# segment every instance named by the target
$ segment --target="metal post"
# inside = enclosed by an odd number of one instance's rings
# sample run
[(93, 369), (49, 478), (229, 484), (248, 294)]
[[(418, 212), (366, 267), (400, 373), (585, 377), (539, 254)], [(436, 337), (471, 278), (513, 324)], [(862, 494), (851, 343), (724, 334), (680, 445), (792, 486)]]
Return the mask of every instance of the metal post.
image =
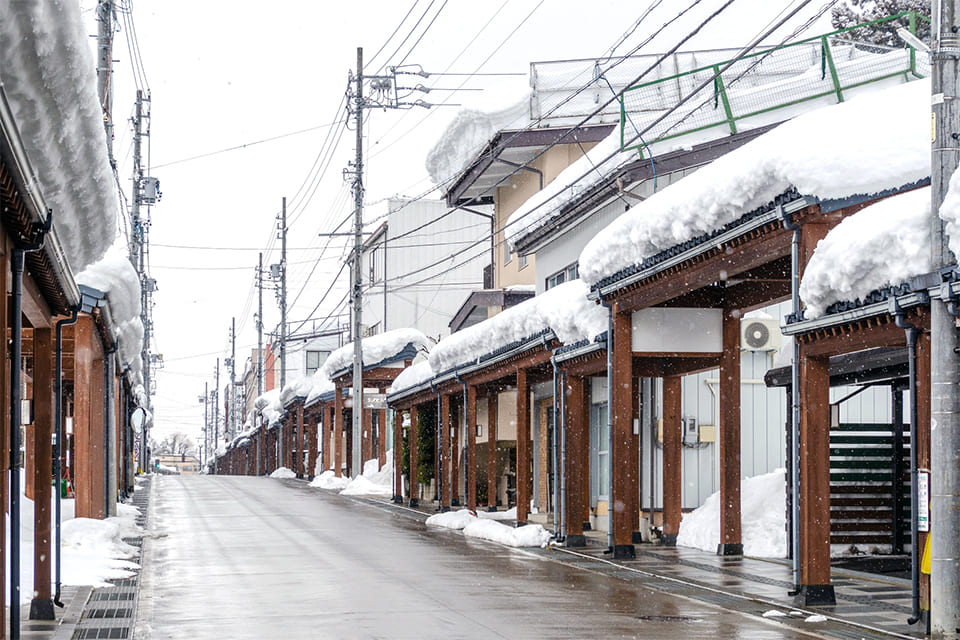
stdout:
[(12, 255), (11, 316), (13, 322), (11, 339), (10, 382), (11, 413), (10, 432), (10, 503), (9, 507), (10, 521), (9, 573), (10, 577), (9, 608), (10, 612), (10, 637), (15, 640), (20, 638), (20, 462), (21, 393), (22, 325), (22, 279), (24, 268), (24, 251), (15, 248)]
[(230, 372), (230, 392), (229, 390), (230, 422), (231, 426), (229, 435), (231, 439), (237, 435), (237, 418), (236, 377), (236, 351), (235, 316), (231, 320), (231, 349)]
[(113, 88), (111, 80), (113, 59), (112, 59), (114, 24), (114, 12), (112, 0), (100, 0), (96, 9), (98, 26), (97, 46), (98, 56), (97, 64), (98, 94), (102, 108), (108, 155), (111, 165), (115, 162), (113, 152), (113, 122), (112, 118)]
[(58, 606), (64, 607), (60, 600), (61, 592), (61, 496), (63, 441), (63, 370), (62, 349), (63, 326), (75, 324), (78, 316), (78, 311), (75, 307), (69, 319), (57, 320), (55, 337), (56, 343), (55, 376), (55, 429), (54, 452), (55, 504), (55, 537), (54, 546), (56, 550), (54, 603)]
[(352, 384), (353, 388), (352, 426), (353, 440), (352, 458), (354, 475), (362, 473), (361, 445), (362, 441), (363, 390), (362, 373), (362, 291), (361, 256), (362, 234), (363, 200), (364, 195), (363, 178), (363, 49), (358, 47), (357, 52), (357, 63), (355, 99), (356, 155), (354, 168), (354, 244), (352, 278), (353, 334), (354, 351)]
[[(947, 300), (934, 298), (931, 302), (931, 332), (932, 346), (931, 369), (931, 532), (931, 632), (936, 638), (960, 638), (960, 573), (955, 562), (960, 555), (960, 466), (956, 462), (960, 457), (960, 360), (956, 351), (960, 345), (956, 321), (947, 308)], [(933, 131), (931, 188), (932, 210), (938, 213), (952, 176), (960, 163), (960, 146), (954, 137), (960, 129), (960, 104), (957, 85), (960, 72), (960, 41), (957, 20), (960, 16), (960, 0), (937, 0), (932, 11), (933, 58), (931, 111)], [(950, 250), (944, 225), (938, 215), (933, 215), (931, 264), (936, 271), (954, 264), (957, 260)]]
[(280, 308), (281, 314), (280, 337), (280, 361), (281, 375), (280, 386), (281, 390), (285, 387), (286, 381), (286, 350), (287, 328), (287, 225), (286, 199), (284, 196), (282, 200), (281, 237), (281, 293)]
[(218, 447), (219, 427), (219, 376), (220, 372), (219, 361), (217, 357), (216, 363), (214, 399), (214, 419), (213, 423), (214, 439), (213, 464), (213, 471), (215, 476), (217, 474), (218, 460), (218, 455), (217, 451)]
[(257, 396), (264, 394), (263, 359), (263, 256), (261, 252), (259, 256), (257, 276), (258, 276), (258, 312), (256, 321), (257, 335), (257, 360), (256, 364), (257, 386)]

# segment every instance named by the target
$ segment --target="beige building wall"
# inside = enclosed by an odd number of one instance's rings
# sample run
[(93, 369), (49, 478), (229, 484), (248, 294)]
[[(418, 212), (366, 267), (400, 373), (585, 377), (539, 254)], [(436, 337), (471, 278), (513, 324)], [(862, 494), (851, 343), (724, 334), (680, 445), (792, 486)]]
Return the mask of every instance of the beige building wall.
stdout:
[[(530, 171), (520, 170), (509, 182), (497, 188), (495, 203), (496, 229), (502, 229), (512, 213), (531, 197), (539, 191), (540, 176)], [(497, 261), (495, 271), (495, 288), (504, 288), (515, 285), (535, 285), (535, 256), (529, 256), (526, 260), (508, 252), (503, 232), (497, 231)], [(555, 146), (533, 162), (530, 166), (542, 172), (544, 186), (549, 184), (567, 167), (578, 159), (595, 144), (564, 144)], [(490, 315), (495, 315), (500, 309), (490, 309)]]

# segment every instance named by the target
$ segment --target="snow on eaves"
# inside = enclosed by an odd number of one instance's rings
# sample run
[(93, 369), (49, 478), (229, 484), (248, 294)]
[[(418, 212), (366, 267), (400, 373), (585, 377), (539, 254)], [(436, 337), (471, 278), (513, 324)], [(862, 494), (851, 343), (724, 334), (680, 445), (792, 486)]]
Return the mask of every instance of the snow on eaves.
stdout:
[(0, 78), (45, 199), (53, 212), (54, 222), (68, 262), (74, 272), (80, 272), (101, 258), (113, 242), (119, 205), (115, 182), (108, 158), (102, 113), (96, 93), (96, 67), (76, 0), (11, 0), (6, 6), (0, 26)]
[[(362, 339), (362, 359), (365, 365), (372, 365), (394, 357), (401, 353), (407, 346), (412, 344), (417, 351), (425, 351), (430, 349), (432, 343), (423, 333), (416, 329), (409, 328), (389, 331)], [(332, 378), (335, 373), (353, 365), (354, 346), (352, 342), (333, 352), (327, 359), (321, 369), (328, 378)]]
[(530, 103), (531, 89), (527, 86), (518, 86), (519, 82), (515, 79), (503, 83), (499, 88), (485, 91), (482, 99), (486, 104), (460, 110), (428, 153), (424, 164), (434, 184), (439, 185), (463, 171), (485, 147), (494, 135), (501, 130), (521, 128), (530, 123)]
[(261, 415), (265, 424), (269, 426), (278, 422), (282, 413), (283, 408), (280, 402), (280, 389), (272, 389), (257, 397), (254, 404), (255, 408)]
[(396, 377), (388, 391), (389, 394), (398, 393), (418, 386), (426, 382), (432, 378), (434, 373), (429, 361), (425, 359), (406, 368)]
[(591, 285), (664, 250), (714, 230), (767, 203), (794, 186), (801, 195), (830, 199), (873, 194), (926, 179), (930, 170), (929, 135), (929, 81), (921, 80), (860, 96), (849, 101), (803, 114), (733, 151), (639, 203), (602, 230), (587, 244), (580, 256), (580, 275)]
[(105, 294), (109, 303), (111, 315), (117, 332), (120, 361), (129, 365), (131, 373), (138, 379), (142, 374), (142, 352), (144, 329), (141, 317), (141, 289), (139, 275), (118, 246), (100, 260), (77, 275), (76, 282), (94, 288)]
[(320, 368), (310, 379), (312, 383), (309, 392), (306, 397), (305, 405), (309, 405), (321, 396), (335, 391), (335, 386)]
[(830, 304), (840, 301), (853, 301), (864, 297), (874, 290), (897, 285), (913, 277), (930, 271), (930, 188), (926, 187), (887, 198), (869, 206), (842, 221), (819, 242), (804, 272), (800, 288), (800, 295), (805, 307), (805, 319), (812, 319), (822, 316)]
[(608, 329), (607, 311), (586, 297), (589, 291), (587, 285), (580, 280), (574, 280), (557, 286), (504, 311), (489, 319), (455, 333), (441, 340), (430, 353), (429, 362), (434, 372), (438, 373), (459, 365), (475, 362), (479, 358), (499, 348), (537, 335), (546, 330), (552, 330), (558, 339), (565, 344), (571, 344), (587, 339), (592, 339)]

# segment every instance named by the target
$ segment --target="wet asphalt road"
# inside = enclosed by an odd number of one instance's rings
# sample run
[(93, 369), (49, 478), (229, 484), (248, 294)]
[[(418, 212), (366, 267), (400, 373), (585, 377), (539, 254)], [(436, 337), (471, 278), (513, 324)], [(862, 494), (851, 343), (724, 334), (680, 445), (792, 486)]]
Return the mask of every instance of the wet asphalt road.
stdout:
[[(149, 537), (145, 542), (136, 638), (218, 639), (267, 638), (660, 638), (668, 639), (812, 637), (760, 618), (653, 591), (613, 577), (575, 568), (529, 553), (463, 537), (460, 533), (430, 529), (412, 517), (308, 487), (302, 482), (250, 477), (158, 476), (154, 482)], [(640, 616), (661, 617), (659, 621), (640, 620)]]

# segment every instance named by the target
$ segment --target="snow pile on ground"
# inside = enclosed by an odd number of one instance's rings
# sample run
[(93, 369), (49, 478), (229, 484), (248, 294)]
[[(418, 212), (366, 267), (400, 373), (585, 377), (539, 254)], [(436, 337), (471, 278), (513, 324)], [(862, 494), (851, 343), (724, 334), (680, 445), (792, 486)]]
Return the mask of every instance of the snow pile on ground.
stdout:
[[(547, 531), (539, 524), (530, 524), (518, 528), (503, 524), (495, 518), (495, 514), (480, 512), (473, 512), (467, 509), (462, 509), (433, 515), (426, 520), (426, 525), (458, 530), (462, 530), (465, 536), (483, 539), (514, 547), (541, 547), (546, 545), (552, 537), (551, 533)], [(516, 517), (515, 508), (511, 516)], [(505, 512), (501, 515), (505, 516), (510, 512)]]
[(141, 355), (144, 333), (144, 329), (141, 317), (141, 289), (139, 276), (125, 254), (125, 248), (121, 243), (113, 247), (101, 260), (91, 265), (76, 276), (76, 282), (96, 289), (105, 294), (108, 300), (112, 319), (116, 326), (119, 352), (121, 362), (127, 363), (130, 368), (131, 381), (136, 384), (142, 382), (142, 360)]
[(51, 0), (47, 2), (17, 2), (7, 8), (0, 26), (0, 58), (3, 62), (2, 87), (11, 107), (46, 204), (54, 211), (54, 223), (69, 263), (76, 274), (101, 258), (115, 239), (119, 203), (112, 171), (108, 160), (102, 112), (96, 91), (96, 67), (82, 21), (79, 4), (74, 0)]
[(425, 165), (433, 183), (440, 184), (462, 172), (484, 148), (489, 140), (500, 130), (525, 127), (530, 121), (530, 101), (531, 91), (527, 79), (518, 77), (506, 80), (496, 87), (485, 90), (480, 98), (482, 104), (474, 100), (474, 105), (470, 108), (461, 109), (454, 117), (444, 132), (426, 156)]
[(827, 199), (843, 198), (859, 194), (872, 194), (922, 180), (930, 175), (929, 130), (929, 81), (920, 80), (858, 97), (849, 101), (803, 114), (733, 151), (639, 203), (602, 230), (587, 244), (580, 256), (580, 276), (591, 285), (664, 250), (733, 222), (744, 214), (766, 204), (793, 186), (802, 194)]
[[(785, 471), (781, 469), (770, 473), (741, 480), (741, 508), (742, 538), (745, 556), (781, 558), (786, 557), (787, 547), (785, 508)], [(683, 516), (676, 545), (697, 548), (714, 554), (720, 542), (720, 494), (716, 492), (707, 498), (701, 507)]]
[(806, 307), (805, 318), (812, 319), (821, 316), (829, 305), (838, 301), (852, 301), (864, 297), (874, 290), (901, 283), (917, 275), (931, 271), (930, 249), (930, 189), (926, 187), (885, 199), (865, 208), (844, 220), (827, 234), (818, 244), (804, 272), (799, 293)]
[(587, 285), (578, 279), (557, 286), (498, 314), (480, 323), (457, 332), (441, 340), (428, 356), (433, 372), (438, 373), (458, 365), (474, 362), (478, 358), (503, 346), (535, 336), (545, 330), (552, 330), (558, 339), (565, 344), (572, 344), (587, 339), (591, 339), (607, 330), (608, 320), (606, 310), (586, 297), (589, 291)]
[(408, 389), (416, 387), (431, 379), (434, 373), (429, 360), (424, 360), (404, 369), (394, 380), (391, 386), (388, 390), (389, 395)]
[(355, 478), (341, 491), (341, 495), (368, 496), (394, 496), (393, 486), (394, 474), (392, 451), (387, 453), (387, 462), (381, 469), (377, 459), (371, 459), (364, 463), (363, 473)]
[(346, 477), (336, 477), (334, 470), (326, 470), (317, 476), (310, 482), (309, 486), (317, 488), (339, 491), (343, 489), (350, 483), (350, 479)]
[(274, 471), (270, 474), (270, 478), (274, 478), (287, 479), (296, 477), (296, 473), (288, 468), (284, 467), (280, 467)]
[[(417, 351), (428, 351), (432, 343), (423, 333), (415, 329), (408, 328), (389, 331), (362, 340), (362, 360), (365, 365), (370, 365), (378, 363), (396, 356), (404, 350), (408, 345), (412, 345)], [(353, 365), (354, 346), (352, 342), (333, 352), (325, 361), (322, 371), (328, 378), (332, 378), (333, 374)]]

